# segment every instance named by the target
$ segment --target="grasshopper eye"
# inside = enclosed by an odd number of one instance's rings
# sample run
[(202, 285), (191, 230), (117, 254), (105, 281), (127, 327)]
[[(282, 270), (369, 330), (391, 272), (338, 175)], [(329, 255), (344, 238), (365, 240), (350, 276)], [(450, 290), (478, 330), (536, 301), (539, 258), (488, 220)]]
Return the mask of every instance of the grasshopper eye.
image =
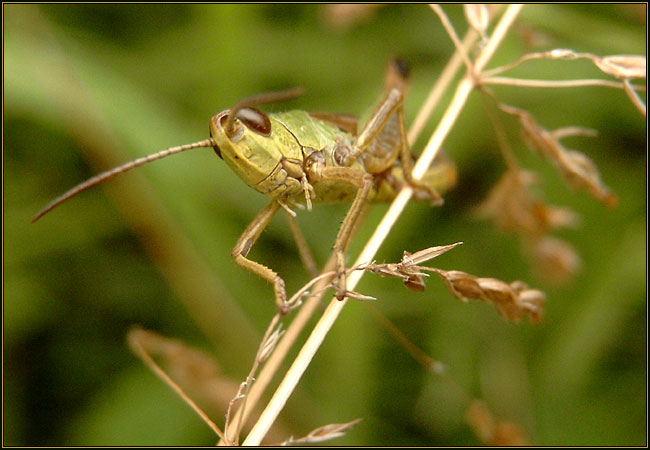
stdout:
[(251, 108), (243, 108), (236, 113), (236, 118), (240, 120), (247, 128), (263, 136), (269, 136), (271, 132), (271, 122), (267, 115), (257, 109)]
[[(214, 150), (218, 157), (223, 160), (223, 158), (220, 149), (214, 140), (215, 144), (213, 147)], [(209, 127), (209, 134), (211, 138), (213, 138), (212, 125), (212, 123)]]
[(213, 148), (218, 157), (223, 160), (223, 158), (220, 150), (218, 146), (216, 145), (214, 145)]

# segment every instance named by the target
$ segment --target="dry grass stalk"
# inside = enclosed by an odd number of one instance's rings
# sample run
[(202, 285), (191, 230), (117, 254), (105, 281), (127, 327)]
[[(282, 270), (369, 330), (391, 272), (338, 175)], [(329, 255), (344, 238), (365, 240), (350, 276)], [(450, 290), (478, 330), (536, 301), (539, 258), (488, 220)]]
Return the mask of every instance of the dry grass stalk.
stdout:
[[(218, 364), (213, 358), (201, 350), (190, 346), (179, 340), (162, 336), (154, 332), (135, 327), (127, 334), (127, 340), (131, 349), (148, 367), (176, 391), (205, 421), (208, 416), (207, 410), (214, 414), (221, 414), (227, 406), (226, 425), (234, 407), (243, 405), (249, 388), (254, 380), (251, 373), (240, 385), (222, 375)], [(282, 334), (278, 325), (262, 342), (254, 370), (273, 349), (274, 344)], [(287, 434), (282, 426), (273, 436)], [(228, 438), (227, 428), (225, 426), (223, 436), (217, 433), (222, 438)], [(216, 425), (206, 422), (215, 430)], [(197, 399), (201, 406), (190, 399)], [(224, 441), (232, 445), (236, 442)]]
[[(261, 342), (254, 360), (253, 364), (245, 381), (240, 384), (237, 393), (229, 403), (226, 415), (226, 422), (224, 426), (225, 434), (219, 438), (227, 445), (239, 445), (239, 439), (244, 422), (245, 412), (247, 405), (248, 393), (254, 381), (258, 369), (268, 358), (273, 351), (278, 341), (282, 334), (280, 320), (281, 316), (278, 312), (273, 318), (269, 325)], [(299, 293), (287, 303), (295, 307), (296, 303), (295, 298), (301, 298)], [(235, 414), (235, 407), (239, 408), (238, 414)], [(230, 426), (231, 421), (234, 425)]]
[[(646, 105), (636, 91), (646, 91), (645, 86), (638, 86), (631, 83), (631, 79), (646, 79), (646, 57), (639, 55), (615, 55), (600, 57), (591, 53), (578, 52), (568, 49), (556, 49), (548, 51), (526, 54), (510, 64), (484, 72), (481, 81), (482, 85), (499, 84), (514, 86), (523, 86), (543, 88), (555, 88), (589, 86), (613, 87), (623, 89), (639, 112), (646, 117)], [(597, 79), (567, 80), (525, 80), (509, 78), (494, 77), (527, 61), (536, 59), (570, 60), (583, 59), (588, 59), (603, 73), (620, 80), (620, 82), (614, 82), (609, 80)]]
[(400, 344), (410, 355), (416, 361), (429, 373), (434, 376), (442, 378), (448, 381), (453, 382), (452, 378), (444, 378), (446, 375), (446, 367), (443, 363), (432, 358), (428, 354), (406, 337), (404, 333), (374, 307), (369, 304), (369, 310), (375, 317), (378, 322), (384, 327), (394, 340)]
[(440, 5), (436, 4), (430, 4), (431, 9), (437, 14), (442, 24), (456, 48), (456, 52), (462, 59), (469, 74), (474, 72), (474, 67), (468, 54), (467, 50), (460, 41), (448, 17), (444, 12)]
[(295, 439), (291, 437), (279, 445), (283, 446), (309, 444), (322, 442), (343, 436), (347, 430), (363, 420), (359, 418), (349, 422), (341, 424), (331, 424), (320, 427), (314, 430), (302, 438)]
[(489, 24), (489, 7), (485, 4), (464, 4), (463, 6), (466, 19), (472, 28), (479, 32), (483, 41), (487, 40), (486, 32)]
[(129, 342), (136, 343), (152, 357), (157, 360), (159, 365), (193, 398), (200, 399), (204, 409), (214, 412), (221, 412), (238, 388), (236, 383), (222, 375), (219, 365), (212, 357), (201, 350), (190, 346), (178, 340), (165, 337), (151, 331), (135, 328), (128, 335)]
[[(319, 307), (321, 300), (330, 281), (325, 277), (319, 280), (314, 286), (314, 293), (310, 295), (303, 305), (297, 311), (296, 315), (284, 334), (280, 339), (264, 364), (256, 381), (251, 388), (247, 398), (249, 405), (255, 406), (282, 362), (284, 358), (310, 318)], [(240, 408), (235, 414), (236, 418), (245, 422), (250, 414), (252, 406), (244, 410)], [(232, 420), (225, 428), (229, 434), (234, 433), (236, 421)], [(324, 271), (330, 271), (334, 266), (334, 259), (332, 256), (325, 266)]]
[[(238, 445), (242, 428), (247, 416), (246, 412), (250, 397), (249, 393), (255, 382), (255, 375), (260, 366), (266, 362), (273, 354), (284, 333), (281, 329), (280, 321), (283, 316), (277, 313), (273, 318), (260, 344), (252, 367), (245, 381), (241, 383), (238, 392), (230, 402), (226, 413), (225, 436), (221, 441), (227, 445)], [(313, 299), (322, 294), (330, 287), (331, 280), (336, 272), (332, 271), (326, 271), (312, 279), (296, 292), (286, 303), (289, 311), (296, 309), (302, 305), (302, 298), (307, 297)], [(356, 298), (362, 300), (374, 299), (367, 296), (353, 292), (349, 292)], [(355, 267), (348, 270), (348, 274), (361, 268)], [(254, 406), (258, 396), (250, 403)], [(289, 348), (285, 345), (283, 349), (283, 353)], [(315, 286), (314, 291), (310, 291)]]
[(139, 328), (134, 328), (127, 334), (127, 341), (131, 349), (158, 377), (175, 391), (199, 416), (220, 438), (225, 440), (225, 435), (221, 430), (189, 396), (184, 392), (182, 388), (167, 375), (153, 359), (148, 353), (145, 347), (146, 344), (156, 340), (155, 335)]
[(637, 55), (615, 55), (602, 57), (586, 52), (577, 52), (573, 50), (560, 48), (542, 52), (529, 53), (506, 65), (493, 69), (484, 72), (484, 76), (491, 77), (500, 74), (518, 66), (524, 62), (537, 59), (568, 60), (587, 59), (593, 62), (603, 73), (619, 79), (629, 79), (646, 78), (646, 60), (645, 56)]
[(635, 90), (634, 86), (632, 85), (630, 81), (627, 79), (623, 81), (625, 91), (629, 98), (640, 113), (645, 117), (647, 117), (647, 110), (646, 105)]
[(455, 52), (446, 65), (438, 79), (429, 93), (425, 101), (419, 110), (415, 119), (408, 132), (408, 143), (414, 143), (420, 135), (424, 127), (441, 98), (448, 88), (455, 75), (461, 67), (463, 62), (461, 55), (466, 53), (468, 49), (474, 45), (479, 35), (474, 29), (469, 29), (461, 43), (462, 52)]

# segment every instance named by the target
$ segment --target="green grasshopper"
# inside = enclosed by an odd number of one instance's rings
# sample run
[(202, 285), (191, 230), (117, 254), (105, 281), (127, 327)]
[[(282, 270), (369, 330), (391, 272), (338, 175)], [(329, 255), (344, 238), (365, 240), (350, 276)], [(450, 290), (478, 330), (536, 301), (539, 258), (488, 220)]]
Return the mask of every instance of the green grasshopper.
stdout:
[(447, 190), (455, 181), (455, 170), (449, 162), (435, 163), (420, 181), (411, 177), (412, 157), (407, 144), (403, 106), (407, 75), (403, 65), (396, 60), (390, 64), (385, 89), (387, 94), (361, 132), (357, 134), (357, 121), (349, 116), (325, 113), (310, 113), (295, 110), (282, 113), (266, 114), (252, 106), (275, 102), (299, 95), (299, 89), (259, 95), (242, 100), (237, 105), (214, 116), (210, 121), (210, 139), (170, 148), (132, 161), (97, 175), (78, 185), (55, 199), (33, 218), (32, 223), (60, 204), (83, 191), (119, 174), (153, 161), (191, 149), (211, 147), (248, 186), (271, 198), (270, 202), (243, 232), (231, 253), (235, 263), (273, 284), (276, 304), (283, 315), (289, 311), (284, 281), (274, 270), (248, 258), (248, 254), (262, 232), (281, 207), (286, 210), (294, 236), (303, 256), (302, 240), (294, 220), (292, 206), (312, 208), (312, 204), (353, 202), (338, 232), (334, 246), (336, 258), (336, 296), (340, 301), (349, 294), (346, 288), (344, 255), (356, 222), (365, 203), (390, 201), (405, 183), (414, 189), (416, 197), (430, 199), (435, 205), (443, 202), (437, 190)]

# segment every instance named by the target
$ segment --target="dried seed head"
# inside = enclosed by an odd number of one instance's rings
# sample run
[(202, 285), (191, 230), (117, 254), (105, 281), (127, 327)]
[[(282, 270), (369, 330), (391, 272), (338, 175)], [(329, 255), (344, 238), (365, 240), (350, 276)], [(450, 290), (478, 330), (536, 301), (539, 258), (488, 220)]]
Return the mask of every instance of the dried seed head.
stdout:
[(584, 189), (602, 203), (609, 207), (614, 207), (617, 203), (617, 198), (601, 181), (596, 167), (587, 156), (577, 151), (565, 148), (559, 141), (555, 134), (545, 129), (538, 124), (530, 113), (521, 109), (501, 104), (500, 108), (505, 112), (515, 116), (519, 119), (522, 130), (523, 139), (534, 149), (551, 161), (565, 177), (572, 186), (577, 189)]
[(541, 322), (542, 315), (544, 308), (546, 297), (542, 291), (534, 289), (525, 289), (517, 293), (520, 307), (530, 319), (533, 323), (537, 323)]
[(432, 247), (416, 252), (412, 254), (406, 251), (404, 253), (402, 260), (402, 265), (416, 265), (434, 258), (443, 254), (457, 246), (462, 244), (462, 242), (458, 242), (453, 244), (442, 246), (438, 246)]
[(478, 278), (477, 282), (482, 289), (485, 296), (493, 303), (500, 315), (515, 323), (520, 321), (522, 317), (522, 311), (518, 301), (517, 295), (514, 289), (505, 282), (491, 278)]
[(532, 201), (529, 197), (525, 187), (532, 182), (533, 177), (532, 173), (514, 168), (509, 168), (490, 191), (485, 199), (475, 210), (475, 215), (480, 218), (488, 218), (494, 221), (495, 225), (504, 230), (519, 233), (536, 234), (540, 231), (535, 219), (530, 213)]
[(510, 284), (493, 278), (478, 278), (472, 275), (459, 271), (451, 271), (435, 270), (443, 279), (449, 291), (457, 298), (466, 302), (468, 298), (479, 299), (493, 304), (501, 316), (515, 323), (519, 322), (523, 316), (527, 316), (535, 323), (540, 321), (546, 296), (540, 291), (528, 289), (526, 284), (520, 281), (516, 281)]
[(522, 446), (527, 445), (528, 441), (526, 434), (520, 426), (512, 422), (504, 421), (494, 416), (485, 403), (479, 400), (474, 400), (467, 409), (466, 414), (466, 420), (480, 441), (487, 445), (498, 446)]
[(423, 276), (419, 275), (414, 275), (404, 279), (403, 282), (406, 287), (414, 291), (420, 292), (424, 291), (426, 287)]
[(646, 78), (646, 57), (637, 55), (614, 55), (601, 58), (594, 58), (593, 62), (600, 70), (609, 75), (621, 79), (625, 79)]
[(465, 414), (465, 417), (472, 430), (482, 443), (487, 443), (491, 442), (494, 435), (494, 431), (496, 426), (495, 419), (485, 403), (479, 400), (473, 400), (469, 406)]
[(381, 5), (373, 4), (328, 4), (323, 5), (322, 14), (322, 19), (326, 25), (337, 28), (345, 29), (369, 19)]
[(496, 225), (504, 230), (520, 234), (527, 238), (539, 238), (547, 234), (550, 229), (568, 226), (575, 226), (578, 222), (578, 217), (570, 210), (551, 206), (532, 197), (529, 191), (529, 186), (535, 182), (534, 173), (510, 167), (488, 194), (484, 202), (475, 209), (475, 214), (479, 217), (492, 219)]
[(480, 287), (476, 281), (476, 278), (464, 272), (455, 270), (453, 271), (440, 271), (438, 272), (443, 278), (447, 287), (455, 297), (464, 302), (468, 302), (468, 298), (482, 299), (486, 300)]
[(422, 271), (431, 271), (436, 269), (417, 265), (420, 263), (425, 262), (442, 254), (463, 243), (461, 241), (450, 245), (431, 247), (411, 254), (405, 250), (403, 256), (401, 263), (369, 264), (359, 268), (367, 271), (368, 270), (381, 276), (390, 277), (402, 278), (406, 287), (416, 291), (424, 291), (425, 287), (424, 278), (429, 275)]
[(552, 237), (546, 237), (531, 244), (531, 252), (540, 278), (548, 284), (559, 285), (568, 281), (574, 277), (578, 272), (582, 264), (579, 256), (573, 247), (565, 241)]
[(579, 216), (570, 209), (550, 206), (540, 201), (536, 201), (533, 205), (533, 211), (532, 211), (541, 227), (546, 230), (551, 229), (564, 228), (568, 227), (573, 228), (577, 227), (580, 222)]
[(331, 424), (320, 427), (314, 430), (304, 437), (297, 439), (291, 437), (280, 445), (284, 446), (300, 444), (315, 443), (337, 438), (344, 435), (346, 431), (363, 420), (359, 418), (347, 423), (339, 424)]
[(580, 268), (579, 257), (568, 244), (559, 244), (560, 241), (549, 236), (551, 230), (563, 227), (576, 227), (579, 223), (579, 217), (571, 210), (552, 206), (532, 197), (529, 191), (529, 185), (533, 183), (535, 178), (532, 173), (511, 167), (491, 190), (486, 199), (475, 211), (479, 217), (489, 218), (501, 229), (518, 234), (524, 246), (532, 256), (541, 278), (554, 284), (566, 281), (575, 275)]
[(417, 290), (424, 290), (423, 277), (429, 275), (423, 272), (435, 272), (442, 278), (448, 290), (457, 298), (467, 303), (469, 298), (479, 299), (494, 304), (500, 315), (513, 322), (519, 322), (523, 316), (528, 316), (534, 322), (539, 322), (543, 309), (545, 297), (541, 291), (529, 289), (524, 282), (518, 281), (508, 284), (500, 280), (492, 278), (479, 278), (461, 271), (445, 271), (436, 268), (416, 265), (416, 262), (424, 262), (443, 253), (461, 243), (457, 243), (448, 246), (434, 247), (417, 252), (413, 254), (405, 252), (401, 263), (393, 264), (369, 264), (358, 267), (359, 270), (367, 270), (383, 276), (402, 278), (407, 287)]

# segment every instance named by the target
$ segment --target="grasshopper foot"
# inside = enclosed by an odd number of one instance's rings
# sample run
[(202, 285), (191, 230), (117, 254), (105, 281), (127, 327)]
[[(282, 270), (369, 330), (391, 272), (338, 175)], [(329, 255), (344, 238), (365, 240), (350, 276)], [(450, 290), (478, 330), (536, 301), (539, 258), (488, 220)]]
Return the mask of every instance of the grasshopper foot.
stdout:
[(347, 298), (351, 298), (359, 300), (375, 300), (374, 297), (364, 295), (355, 291), (349, 290), (347, 288), (347, 274), (345, 266), (345, 257), (343, 251), (337, 251), (337, 266), (336, 273), (332, 282), (332, 284), (336, 292), (335, 296), (340, 301), (341, 301)]
[(336, 291), (336, 298), (340, 301), (344, 300), (347, 296), (347, 280), (345, 264), (345, 256), (343, 251), (337, 249), (336, 254), (336, 272), (335, 279), (332, 281)]

